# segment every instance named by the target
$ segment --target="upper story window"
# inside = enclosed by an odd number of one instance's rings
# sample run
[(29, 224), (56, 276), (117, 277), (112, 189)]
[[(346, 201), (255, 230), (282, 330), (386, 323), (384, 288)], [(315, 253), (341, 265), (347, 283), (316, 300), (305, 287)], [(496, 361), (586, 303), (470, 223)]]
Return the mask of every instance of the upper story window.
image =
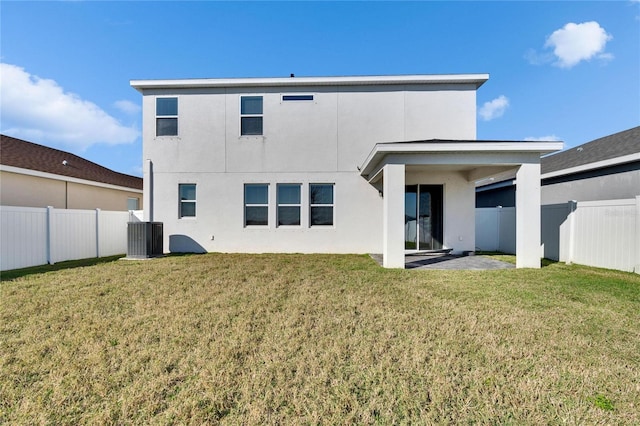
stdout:
[(277, 184), (277, 218), (278, 226), (288, 225), (293, 226), (300, 226), (301, 208), (301, 184)]
[(196, 184), (179, 184), (179, 218), (190, 217), (196, 217)]
[(170, 98), (156, 98), (156, 136), (178, 136), (178, 100), (175, 96)]
[(310, 192), (310, 225), (334, 225), (334, 184), (310, 184), (309, 188)]
[(244, 190), (245, 218), (245, 226), (264, 226), (268, 225), (268, 184), (245, 184)]
[(263, 96), (241, 96), (240, 101), (241, 106), (240, 107), (241, 126), (240, 133), (242, 135), (263, 135)]

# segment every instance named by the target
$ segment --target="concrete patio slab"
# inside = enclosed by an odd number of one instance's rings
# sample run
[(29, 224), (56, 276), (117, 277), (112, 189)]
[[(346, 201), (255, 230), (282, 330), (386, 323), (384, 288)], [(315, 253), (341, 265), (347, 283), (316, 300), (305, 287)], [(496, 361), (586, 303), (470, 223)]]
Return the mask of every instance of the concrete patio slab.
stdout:
[[(447, 254), (438, 254), (436, 255), (409, 255), (405, 256), (405, 269), (423, 269), (446, 270), (483, 270), (506, 269), (515, 268), (515, 265), (486, 257), (473, 255), (469, 256), (463, 256)], [(372, 258), (382, 265), (382, 254), (371, 254)]]

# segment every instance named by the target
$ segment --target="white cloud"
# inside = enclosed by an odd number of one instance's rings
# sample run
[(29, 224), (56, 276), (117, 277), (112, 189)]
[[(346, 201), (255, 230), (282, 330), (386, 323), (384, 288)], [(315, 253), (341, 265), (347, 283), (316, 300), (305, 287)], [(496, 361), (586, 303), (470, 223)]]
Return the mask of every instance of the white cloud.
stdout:
[(541, 65), (552, 62), (554, 59), (554, 55), (549, 52), (539, 52), (534, 49), (530, 49), (525, 52), (524, 56), (530, 64), (535, 65)]
[(141, 112), (141, 106), (135, 103), (128, 100), (119, 100), (114, 103), (114, 106), (121, 111), (127, 114), (132, 115), (136, 115)]
[(2, 111), (0, 130), (4, 133), (38, 143), (46, 141), (81, 150), (85, 149), (94, 144), (102, 143), (110, 145), (132, 143), (141, 135), (136, 128), (124, 126), (94, 103), (81, 99), (78, 95), (67, 92), (53, 80), (41, 78), (30, 74), (20, 67), (0, 62), (0, 107)]
[(600, 26), (598, 22), (591, 21), (578, 24), (572, 23), (567, 23), (564, 27), (553, 32), (547, 39), (545, 44), (545, 48), (552, 48), (557, 61), (553, 64), (563, 68), (570, 68), (585, 60), (590, 60), (594, 58), (598, 58), (604, 60), (611, 60), (614, 55), (604, 52), (607, 42), (614, 38), (609, 34)]
[(479, 109), (478, 113), (484, 121), (489, 121), (501, 117), (509, 106), (509, 101), (507, 97), (502, 95), (497, 98), (490, 101), (484, 103), (482, 107)]
[(545, 136), (537, 137), (527, 137), (523, 139), (526, 141), (561, 141), (563, 140), (554, 134)]

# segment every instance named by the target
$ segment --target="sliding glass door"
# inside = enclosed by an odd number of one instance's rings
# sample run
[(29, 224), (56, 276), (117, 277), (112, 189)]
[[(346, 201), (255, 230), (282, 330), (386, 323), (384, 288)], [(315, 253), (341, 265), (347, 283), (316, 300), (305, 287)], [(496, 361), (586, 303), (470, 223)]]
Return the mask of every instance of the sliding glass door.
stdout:
[(405, 187), (405, 250), (414, 251), (420, 251), (437, 250), (442, 249), (443, 233), (443, 185), (409, 185)]

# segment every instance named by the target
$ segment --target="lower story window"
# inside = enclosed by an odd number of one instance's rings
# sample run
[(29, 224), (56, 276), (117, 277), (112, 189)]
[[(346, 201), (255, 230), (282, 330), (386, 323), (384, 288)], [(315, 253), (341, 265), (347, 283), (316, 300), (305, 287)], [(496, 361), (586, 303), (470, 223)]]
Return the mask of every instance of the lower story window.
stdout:
[(333, 225), (334, 221), (334, 184), (310, 184), (310, 225)]
[(278, 226), (300, 226), (301, 194), (301, 184), (277, 184), (277, 218)]
[(196, 217), (196, 184), (179, 184), (179, 218), (188, 217)]
[(245, 226), (268, 226), (268, 184), (245, 184), (244, 190), (245, 218)]

